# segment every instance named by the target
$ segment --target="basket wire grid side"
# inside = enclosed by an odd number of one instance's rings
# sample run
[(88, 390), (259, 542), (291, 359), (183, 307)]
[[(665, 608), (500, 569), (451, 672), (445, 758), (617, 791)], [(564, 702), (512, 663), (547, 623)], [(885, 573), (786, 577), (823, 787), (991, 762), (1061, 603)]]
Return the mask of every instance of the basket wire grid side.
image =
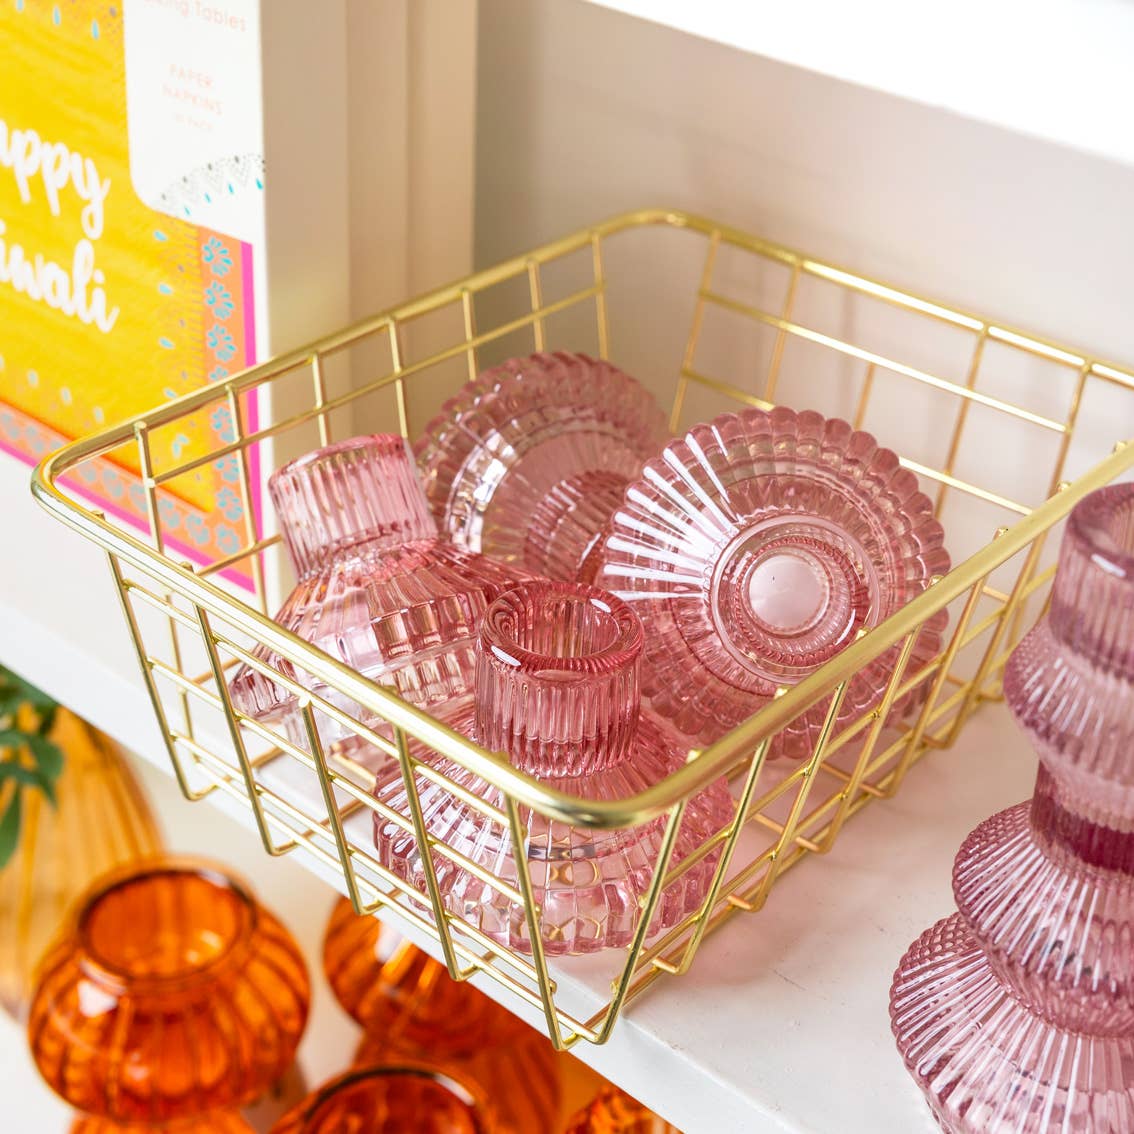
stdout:
[[(997, 696), (1004, 662), (1053, 572), (1042, 560), (1045, 536), (1083, 494), (1134, 467), (1134, 446), (1110, 457), (1042, 504), (1061, 484), (1086, 391), (1098, 384), (1134, 393), (1134, 374), (1072, 351), (872, 281), (710, 221), (674, 212), (643, 211), (588, 228), (119, 426), (68, 447), (38, 470), (34, 489), (45, 507), (105, 548), (180, 789), (193, 800), (219, 789), (250, 807), (266, 850), (278, 856), (300, 848), (337, 874), (360, 913), (388, 908), (437, 941), (452, 975), (461, 980), (481, 970), (542, 1013), (556, 1047), (607, 1040), (623, 1008), (661, 975), (687, 972), (706, 934), (739, 912), (759, 910), (784, 872), (809, 854), (829, 852), (847, 819), (868, 803), (896, 793), (910, 767), (926, 750), (950, 745), (980, 701)], [(611, 313), (606, 257), (612, 238), (649, 226), (679, 228), (700, 238), (704, 252), (672, 404), (671, 426), (679, 429), (694, 390), (738, 404), (768, 407), (780, 396), (795, 344), (805, 343), (844, 364), (862, 365), (852, 422), (866, 424), (883, 375), (946, 397), (956, 408), (943, 461), (903, 460), (934, 491), (938, 514), (955, 499), (1018, 521), (913, 602), (660, 784), (628, 801), (581, 801), (532, 780), (270, 622), (264, 555), (279, 542), (254, 514), (250, 452), (255, 445), (296, 432), (321, 445), (337, 436), (344, 416), (369, 398), (392, 396), (388, 417), (405, 437), (413, 434), (412, 393), (425, 375), (459, 381), (478, 372), (487, 354), (523, 333), (537, 351), (556, 344), (555, 320), (585, 318), (601, 356), (609, 354)], [(563, 1003), (544, 951), (522, 816), (528, 809), (576, 826), (612, 829), (661, 822), (661, 848), (634, 938), (612, 972), (612, 991), (581, 1011)], [(798, 312), (800, 293), (815, 282), (965, 335), (971, 344), (961, 380), (953, 380), (807, 321)], [(242, 544), (235, 552), (201, 566), (179, 562), (170, 554), (158, 496), (206, 462), (236, 457), (245, 517)], [(1035, 500), (1025, 502), (962, 474), (957, 461), (975, 409), (1057, 438), (1054, 455)], [(149, 545), (64, 494), (57, 481), (83, 461), (134, 445), (149, 514)], [(440, 783), (512, 837), (516, 885), (493, 877), (427, 831), (418, 781)], [(438, 862), (469, 871), (523, 910), (531, 955), (504, 948), (444, 907), (437, 878)], [(1065, 369), (1073, 386), (1062, 419), (980, 389), (990, 344)], [(699, 359), (708, 318), (722, 310), (773, 335), (761, 382), (751, 391), (714, 376)], [(298, 739), (235, 711), (226, 682), (239, 664), (252, 665), (301, 699), (305, 735)], [(321, 741), (319, 720), (328, 717), (399, 764), (410, 801), (409, 814), (395, 813), (371, 796), (372, 776)], [(688, 799), (722, 772), (730, 775), (736, 806), (735, 818), (694, 855), (670, 865)], [(153, 436), (219, 404), (232, 417), (233, 438), (187, 460), (155, 461)], [(709, 856), (717, 856), (709, 889), (700, 907), (655, 941), (646, 932), (663, 891)], [(368, 839), (374, 813), (412, 835), (423, 852), (424, 893), (408, 885), (378, 863)], [(786, 271), (786, 285), (771, 303), (736, 297), (717, 276), (722, 250)], [(892, 648), (897, 662), (876, 710), (835, 726), (848, 680), (864, 663)], [(774, 732), (820, 701), (827, 715), (810, 759), (789, 767), (765, 760)], [(259, 387), (297, 381), (307, 386), (306, 408), (250, 431), (245, 397)], [(332, 394), (327, 372), (359, 345), (379, 347), (389, 362), (379, 376)], [(265, 645), (385, 726), (368, 727), (341, 705), (267, 666), (251, 650)], [(941, 652), (913, 674), (907, 665), (925, 621), (948, 605), (953, 618)], [(463, 790), (427, 762), (435, 752), (455, 761), (502, 792), (501, 808)], [(581, 254), (590, 278), (552, 299), (545, 272)], [(482, 300), (494, 288), (515, 283), (524, 290), (523, 305), (485, 323)], [(251, 573), (258, 610), (224, 590), (223, 573), (244, 563)], [(921, 707), (902, 721), (892, 709), (917, 691)], [(440, 336), (426, 324), (436, 316), (452, 316), (455, 329)]]

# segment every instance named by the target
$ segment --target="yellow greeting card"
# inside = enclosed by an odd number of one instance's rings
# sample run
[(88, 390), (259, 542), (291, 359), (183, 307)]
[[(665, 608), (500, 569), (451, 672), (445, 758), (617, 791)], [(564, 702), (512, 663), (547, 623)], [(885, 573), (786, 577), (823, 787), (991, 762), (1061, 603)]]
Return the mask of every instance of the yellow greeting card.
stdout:
[[(32, 462), (59, 444), (227, 376), (254, 362), (253, 242), (203, 219), (244, 215), (262, 208), (262, 163), (252, 154), (224, 154), (225, 108), (209, 72), (210, 45), (238, 51), (255, 28), (218, 25), (207, 17), (213, 6), (137, 0), (0, 0), (0, 394), (0, 446)], [(216, 558), (236, 550), (245, 514), (235, 457), (202, 465), (160, 500), (164, 529), (190, 556)], [(125, 455), (121, 463), (95, 462), (77, 487), (108, 511), (144, 523), (145, 501), (135, 466)], [(234, 430), (227, 409), (219, 409), (157, 438), (154, 460), (159, 469), (211, 451)], [(143, 62), (139, 79), (127, 79), (130, 46)], [(203, 157), (219, 146), (218, 158), (184, 168), (195, 147)], [(254, 429), (256, 406), (245, 410)], [(176, 146), (178, 134), (194, 143)]]

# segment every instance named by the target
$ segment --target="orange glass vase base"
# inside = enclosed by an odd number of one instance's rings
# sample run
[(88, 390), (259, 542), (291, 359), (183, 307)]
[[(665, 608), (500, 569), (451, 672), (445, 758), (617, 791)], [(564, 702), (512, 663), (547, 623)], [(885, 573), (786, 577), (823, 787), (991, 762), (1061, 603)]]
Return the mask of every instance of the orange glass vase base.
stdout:
[(255, 900), (246, 886), (219, 865), (162, 857), (104, 877), (79, 905), (65, 936), (45, 957), (31, 1008), (28, 1030), (29, 1045), (41, 1075), (57, 1094), (80, 1111), (118, 1123), (151, 1124), (150, 1128), (244, 1106), (256, 1100), (287, 1072), (306, 1022), (311, 989), (302, 955), (285, 927)]
[(608, 1084), (599, 1094), (590, 1105), (580, 1112), (570, 1121), (565, 1134), (681, 1134), (678, 1130), (619, 1089)]
[(236, 1111), (219, 1111), (188, 1119), (159, 1124), (121, 1124), (108, 1119), (92, 1116), (82, 1116), (76, 1119), (70, 1129), (70, 1134), (255, 1134), (254, 1128)]
[(557, 1055), (549, 1040), (469, 983), (452, 981), (445, 967), (373, 917), (356, 915), (349, 901), (342, 899), (335, 906), (324, 940), (324, 971), (339, 1003), (366, 1033), (355, 1055), (355, 1066), (361, 1068), (398, 1064), (407, 1059), (426, 1065), (440, 1075), (462, 1077), (475, 1084), (496, 1105), (496, 1129), (502, 1134), (545, 1134), (556, 1129), (562, 1091), (560, 1068), (568, 1056)]
[(423, 1064), (406, 1063), (386, 1067), (357, 1069), (330, 1081), (312, 1094), (272, 1129), (271, 1134), (444, 1134), (504, 1134), (491, 1105), (474, 1082), (458, 1075), (444, 1074)]

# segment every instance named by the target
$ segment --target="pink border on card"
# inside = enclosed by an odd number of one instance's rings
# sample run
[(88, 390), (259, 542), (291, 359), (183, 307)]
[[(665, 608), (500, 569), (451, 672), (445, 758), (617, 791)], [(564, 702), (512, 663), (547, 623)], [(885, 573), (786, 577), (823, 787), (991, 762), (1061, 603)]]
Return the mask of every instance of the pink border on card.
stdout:
[[(254, 298), (252, 246), (246, 242), (241, 242), (243, 279), (242, 286), (245, 320), (245, 366), (250, 367), (256, 363), (256, 332)], [(89, 489), (75, 476), (63, 476), (59, 482), (71, 493), (85, 500), (98, 510), (114, 517), (139, 532), (149, 534), (149, 524), (134, 514)], [(252, 447), (249, 462), (249, 491), (254, 507), (254, 540), (262, 538), (261, 507), (262, 503), (261, 464), (258, 445)], [(194, 548), (175, 538), (165, 540), (166, 549), (175, 551), (193, 563), (207, 564), (209, 560)], [(252, 574), (231, 567), (219, 572), (220, 576), (250, 592), (255, 591)], [(247, 417), (249, 433), (259, 429), (259, 390), (247, 393)], [(0, 449), (29, 467), (36, 467), (39, 462), (35, 457), (15, 447), (0, 437)]]
[[(243, 307), (246, 318), (245, 329), (245, 365), (250, 368), (257, 362), (257, 346), (253, 278), (252, 246), (244, 241), (241, 246), (242, 264)], [(260, 447), (257, 443), (252, 448), (249, 460), (249, 474), (252, 482), (249, 489), (254, 507), (254, 519), (253, 534), (257, 541), (263, 537), (262, 512), (262, 492)], [(248, 428), (254, 434), (259, 429), (259, 391), (255, 390), (248, 395)]]

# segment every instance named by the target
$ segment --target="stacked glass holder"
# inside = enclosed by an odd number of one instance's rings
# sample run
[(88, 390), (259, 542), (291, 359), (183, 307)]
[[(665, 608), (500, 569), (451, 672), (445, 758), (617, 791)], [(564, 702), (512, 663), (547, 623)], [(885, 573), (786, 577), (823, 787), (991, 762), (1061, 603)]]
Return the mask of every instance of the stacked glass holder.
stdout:
[(1124, 484), (1094, 492), (1071, 511), (1048, 612), (1016, 648), (1004, 674), (1005, 699), (1041, 759), (1033, 798), (986, 819), (964, 842), (955, 860), (952, 884), (959, 912), (939, 922), (915, 942), (899, 964), (891, 990), (891, 1017), (900, 1052), (942, 1127), (953, 1134), (986, 1132), (1126, 1134), (1134, 1128), (1134, 485)]

